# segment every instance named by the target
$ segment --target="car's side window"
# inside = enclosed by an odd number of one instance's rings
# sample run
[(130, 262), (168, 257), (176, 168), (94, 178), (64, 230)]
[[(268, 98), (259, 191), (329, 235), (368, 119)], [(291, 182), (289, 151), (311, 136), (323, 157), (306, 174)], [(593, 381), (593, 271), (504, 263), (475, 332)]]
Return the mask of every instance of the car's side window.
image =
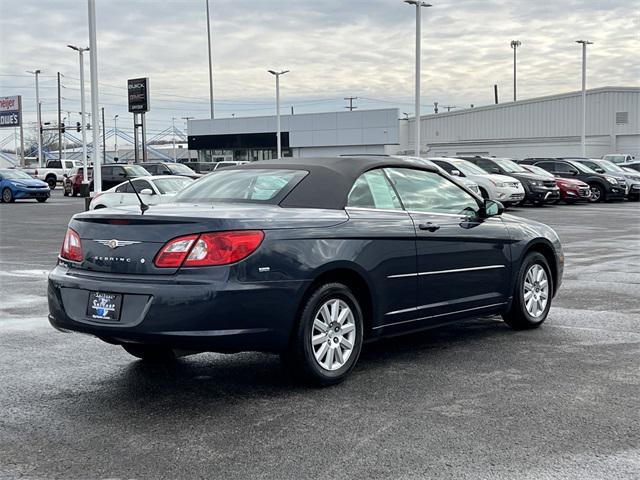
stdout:
[(354, 183), (348, 197), (347, 206), (352, 207), (382, 209), (397, 210), (401, 210), (402, 206), (396, 194), (382, 170), (378, 169), (363, 173)]
[(154, 190), (150, 184), (150, 183), (145, 180), (138, 180), (136, 181), (132, 181), (133, 185), (134, 184), (135, 189), (139, 194), (143, 189), (148, 189), (155, 193)]
[(555, 162), (555, 166), (554, 167), (556, 172), (561, 173), (570, 173), (578, 171), (575, 168), (570, 165), (563, 162)]
[(113, 175), (113, 167), (102, 167), (101, 172), (103, 177), (109, 177)]
[(434, 172), (404, 168), (387, 168), (387, 172), (396, 189), (405, 208), (410, 211), (473, 216), (479, 213), (479, 205), (475, 198), (453, 182)]
[(544, 161), (543, 162), (539, 162), (535, 163), (535, 166), (537, 166), (549, 172), (555, 172), (554, 162)]
[(132, 188), (131, 190), (131, 185), (127, 182), (117, 187), (115, 191), (117, 192), (115, 193), (133, 193)]
[(120, 167), (111, 167), (113, 168), (113, 172), (112, 175), (118, 177), (126, 177), (126, 174), (124, 168)]
[(157, 165), (145, 165), (144, 167), (150, 174), (155, 175), (156, 175), (158, 170)]

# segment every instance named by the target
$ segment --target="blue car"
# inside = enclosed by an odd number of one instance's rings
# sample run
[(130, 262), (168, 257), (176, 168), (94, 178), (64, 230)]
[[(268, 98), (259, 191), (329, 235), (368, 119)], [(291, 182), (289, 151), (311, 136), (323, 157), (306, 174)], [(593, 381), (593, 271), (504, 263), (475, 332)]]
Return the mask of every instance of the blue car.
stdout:
[(513, 329), (533, 329), (543, 324), (562, 279), (564, 258), (557, 234), (544, 224), (502, 214), (503, 205), (476, 195), (437, 167), (419, 161), (382, 157), (319, 158), (301, 158), (264, 161), (217, 170), (187, 187), (169, 204), (147, 206), (142, 194), (138, 205), (96, 210), (75, 215), (70, 222), (57, 263), (48, 279), (49, 321), (56, 329), (90, 334), (110, 344), (122, 346), (130, 355), (150, 361), (165, 361), (187, 353), (211, 351), (228, 353), (251, 350), (279, 353), (286, 364), (305, 381), (326, 386), (343, 380), (356, 365), (363, 343), (478, 316), (501, 315)]
[(50, 195), (50, 188), (46, 182), (33, 178), (23, 171), (15, 169), (0, 169), (0, 197), (3, 203), (11, 203), (18, 199), (35, 199), (41, 203), (46, 202)]

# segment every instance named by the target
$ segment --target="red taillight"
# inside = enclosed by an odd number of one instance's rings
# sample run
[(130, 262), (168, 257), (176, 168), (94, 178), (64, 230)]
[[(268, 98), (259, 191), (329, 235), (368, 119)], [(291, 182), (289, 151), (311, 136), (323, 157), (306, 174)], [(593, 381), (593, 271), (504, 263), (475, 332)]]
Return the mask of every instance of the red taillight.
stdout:
[(60, 255), (62, 258), (76, 262), (82, 262), (83, 258), (83, 255), (80, 237), (77, 232), (70, 228), (67, 229), (60, 253)]
[(154, 262), (157, 267), (162, 268), (171, 267), (176, 268), (181, 266), (188, 267), (194, 267), (224, 265), (237, 262), (245, 258), (255, 251), (261, 243), (264, 237), (264, 232), (258, 231), (233, 231), (206, 233), (179, 237), (168, 242), (157, 255)]

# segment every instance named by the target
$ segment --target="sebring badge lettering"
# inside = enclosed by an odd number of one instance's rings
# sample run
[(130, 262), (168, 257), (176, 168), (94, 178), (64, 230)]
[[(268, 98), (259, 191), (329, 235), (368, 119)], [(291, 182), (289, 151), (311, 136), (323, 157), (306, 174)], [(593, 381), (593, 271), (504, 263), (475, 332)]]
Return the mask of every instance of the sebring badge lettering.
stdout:
[(103, 262), (113, 262), (130, 263), (132, 258), (124, 257), (102, 256), (101, 256), (95, 256), (91, 258), (94, 262), (98, 261)]

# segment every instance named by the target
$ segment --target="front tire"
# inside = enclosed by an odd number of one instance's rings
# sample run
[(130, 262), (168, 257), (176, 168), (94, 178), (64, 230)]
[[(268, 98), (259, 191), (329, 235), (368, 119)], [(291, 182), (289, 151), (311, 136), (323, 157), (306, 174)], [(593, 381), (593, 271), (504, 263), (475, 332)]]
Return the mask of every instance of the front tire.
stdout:
[(591, 192), (591, 196), (589, 199), (590, 202), (595, 203), (601, 202), (606, 200), (606, 195), (604, 189), (601, 185), (596, 183), (590, 184)]
[(5, 203), (12, 203), (16, 200), (15, 199), (12, 192), (10, 188), (6, 187), (2, 192), (2, 201)]
[(176, 360), (176, 356), (173, 350), (169, 347), (141, 344), (124, 344), (122, 346), (125, 351), (131, 355), (144, 361), (152, 363), (169, 363)]
[(328, 386), (342, 382), (354, 368), (360, 354), (363, 340), (363, 317), (361, 308), (357, 299), (348, 287), (339, 283), (328, 283), (317, 287), (305, 301), (301, 312), (293, 332), (289, 349), (281, 356), (284, 362), (300, 380), (318, 386)]
[(543, 255), (537, 252), (531, 252), (525, 258), (518, 274), (514, 296), (509, 311), (503, 314), (503, 318), (508, 325), (516, 330), (521, 330), (537, 328), (546, 320), (550, 309), (553, 290), (553, 280), (547, 260)]
[(42, 198), (38, 198), (36, 199), (38, 203), (42, 203), (46, 202), (48, 198), (44, 197)]

